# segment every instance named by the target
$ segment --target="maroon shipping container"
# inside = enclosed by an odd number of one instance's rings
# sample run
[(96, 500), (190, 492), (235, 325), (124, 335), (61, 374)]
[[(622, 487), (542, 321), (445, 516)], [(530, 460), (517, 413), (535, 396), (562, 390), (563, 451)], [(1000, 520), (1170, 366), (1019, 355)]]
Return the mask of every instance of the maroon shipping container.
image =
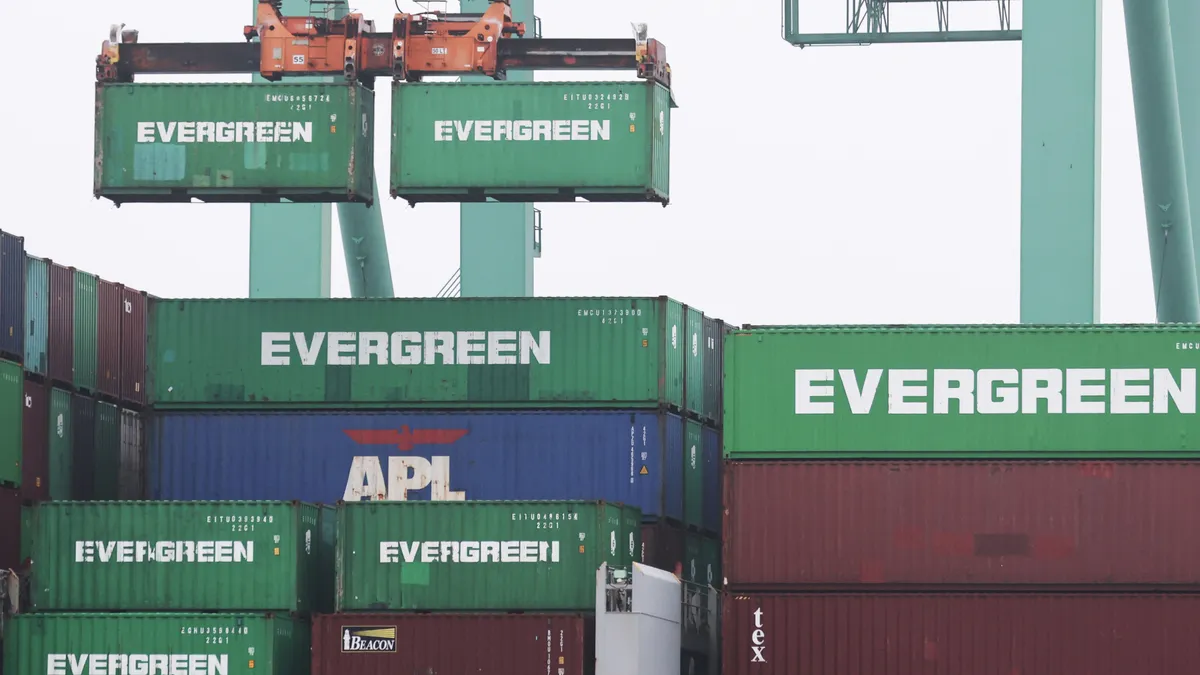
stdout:
[(96, 382), (97, 392), (117, 398), (120, 394), (121, 331), (124, 313), (122, 305), (122, 285), (97, 278), (97, 369)]
[(145, 378), (146, 374), (147, 327), (148, 311), (148, 295), (144, 292), (121, 286), (120, 367), (120, 399), (138, 405), (145, 405), (147, 401)]
[(644, 524), (641, 529), (641, 536), (642, 546), (640, 562), (647, 565), (681, 576), (683, 562), (686, 556), (686, 533), (683, 528), (673, 526), (663, 522), (652, 524)]
[(64, 267), (49, 260), (50, 264), (50, 286), (48, 335), (48, 367), (50, 379), (65, 384), (73, 384), (74, 374), (74, 305), (73, 301), (75, 281), (73, 268)]
[(46, 386), (26, 379), (24, 383), (24, 394), (22, 426), (22, 484), (20, 490), (22, 498), (36, 501), (49, 499), (49, 414), (48, 405), (49, 395)]
[(496, 614), (338, 614), (314, 616), (312, 633), (312, 675), (367, 675), (491, 673), (504, 674), (565, 673), (569, 675), (594, 674), (594, 619), (580, 615)]
[(816, 590), (825, 586), (876, 584), (937, 586), (942, 589), (983, 590), (990, 585), (1013, 590), (1020, 585), (1081, 586), (1103, 585), (1115, 591), (1122, 585), (1200, 585), (1200, 542), (1194, 515), (1200, 512), (1200, 462), (1151, 462), (1009, 461), (797, 462), (731, 462), (726, 465), (724, 567), (726, 585), (739, 590)]
[(1200, 624), (1200, 595), (1068, 594), (848, 594), (732, 595), (724, 599), (722, 630), (723, 675), (1175, 675), (1200, 672), (1200, 640), (1196, 640), (1195, 627)]
[(22, 566), (23, 562), (21, 555), (21, 506), (23, 500), (18, 489), (5, 487), (0, 487), (0, 569), (16, 569)]

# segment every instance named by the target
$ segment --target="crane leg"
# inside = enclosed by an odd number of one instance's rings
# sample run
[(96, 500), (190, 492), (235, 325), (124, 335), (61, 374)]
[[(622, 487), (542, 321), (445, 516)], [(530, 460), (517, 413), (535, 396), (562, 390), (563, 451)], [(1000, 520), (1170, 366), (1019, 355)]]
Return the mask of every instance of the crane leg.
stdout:
[[(1178, 99), (1187, 187), (1190, 211), (1190, 219), (1193, 224), (1200, 223), (1200, 85), (1200, 43), (1196, 40), (1200, 32), (1200, 4), (1192, 0), (1168, 0), (1168, 7), (1170, 22), (1175, 73), (1175, 82)], [(1200, 266), (1200, 239), (1193, 230), (1193, 249), (1196, 262)]]

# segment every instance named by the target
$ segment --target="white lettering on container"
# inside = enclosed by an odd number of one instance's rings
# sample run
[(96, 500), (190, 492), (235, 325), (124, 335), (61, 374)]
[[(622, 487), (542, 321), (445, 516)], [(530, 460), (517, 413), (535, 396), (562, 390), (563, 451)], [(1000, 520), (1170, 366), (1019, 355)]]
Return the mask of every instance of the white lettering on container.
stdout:
[(297, 142), (312, 143), (313, 134), (311, 121), (261, 121), (255, 122), (211, 121), (149, 122), (137, 122), (137, 143), (290, 143)]
[(346, 501), (408, 501), (408, 491), (417, 491), (431, 485), (430, 501), (466, 501), (466, 491), (451, 491), (450, 462), (449, 456), (433, 456), (429, 460), (418, 456), (389, 456), (386, 482), (379, 458), (375, 456), (355, 456), (352, 461), (343, 498)]
[(261, 337), (261, 366), (288, 366), (292, 364), (293, 345), (301, 366), (328, 365), (507, 365), (550, 364), (551, 331), (529, 331), (432, 331), (362, 332), (343, 331), (339, 332), (262, 332)]
[(462, 141), (490, 142), (496, 141), (611, 141), (611, 120), (438, 120), (433, 122), (435, 142)]
[(254, 541), (100, 541), (78, 540), (75, 544), (75, 563), (101, 562), (130, 563), (155, 562), (237, 563), (254, 561)]
[(560, 542), (530, 541), (384, 541), (379, 544), (380, 555), (379, 562), (385, 564), (403, 561), (407, 563), (420, 562), (425, 563), (444, 562), (467, 563), (519, 563), (560, 562)]
[(52, 654), (47, 655), (47, 675), (228, 675), (228, 655), (224, 654)]

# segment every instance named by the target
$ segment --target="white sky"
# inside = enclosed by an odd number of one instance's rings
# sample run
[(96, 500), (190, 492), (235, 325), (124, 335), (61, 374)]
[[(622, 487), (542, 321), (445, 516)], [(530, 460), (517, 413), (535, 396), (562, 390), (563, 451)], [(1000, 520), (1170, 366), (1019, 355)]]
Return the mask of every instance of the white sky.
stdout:
[[(648, 22), (651, 36), (665, 42), (681, 108), (673, 112), (671, 205), (543, 204), (544, 254), (536, 264), (536, 295), (668, 295), (733, 323), (950, 323), (1019, 321), (1020, 43), (794, 48), (781, 40), (779, 0), (732, 2), (661, 0), (539, 1), (546, 37), (632, 37), (630, 21)], [(172, 3), (156, 0), (80, 2), (49, 24), (9, 32), (5, 51), (25, 57), (0, 109), (4, 161), (0, 162), (0, 191), (9, 205), (0, 228), (25, 236), (28, 251), (166, 297), (246, 297), (248, 284), (248, 205), (114, 205), (92, 198), (94, 60), (112, 22), (140, 30), (140, 41), (239, 41), (250, 16), (249, 0)], [(1153, 322), (1155, 317), (1121, 1), (1103, 0), (1103, 322)], [(458, 206), (421, 204), (415, 209), (387, 197), (388, 125), (378, 124), (378, 170), (395, 287), (399, 296), (432, 296), (458, 266)], [(995, 27), (995, 2), (954, 4), (954, 28)], [(932, 2), (893, 9), (892, 30), (937, 26)], [(816, 14), (812, 29), (838, 31), (845, 0), (804, 0)], [(390, 25), (393, 0), (358, 0), (351, 5), (381, 25)], [(349, 296), (338, 231), (334, 227), (333, 294)], [(630, 79), (624, 75), (545, 73), (537, 79)], [(377, 120), (390, 119), (389, 96), (378, 97)]]

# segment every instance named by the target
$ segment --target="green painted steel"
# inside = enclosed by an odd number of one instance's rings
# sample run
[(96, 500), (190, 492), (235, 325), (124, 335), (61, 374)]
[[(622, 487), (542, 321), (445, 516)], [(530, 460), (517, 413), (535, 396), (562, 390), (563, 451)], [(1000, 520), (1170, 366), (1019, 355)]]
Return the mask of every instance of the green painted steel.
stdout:
[[(391, 298), (395, 295), (393, 286), (386, 238), (383, 227), (382, 212), (379, 204), (368, 205), (352, 203), (339, 203), (338, 216), (351, 297)], [(377, 195), (377, 181), (373, 189)]]
[(686, 331), (684, 335), (687, 364), (685, 370), (687, 376), (685, 384), (686, 409), (697, 412), (700, 416), (704, 416), (704, 393), (708, 375), (705, 371), (704, 322), (704, 316), (703, 312), (693, 307), (686, 307)]
[(393, 83), (391, 194), (409, 201), (479, 201), (488, 196), (509, 201), (572, 201), (578, 196), (593, 201), (653, 201), (667, 204), (669, 196), (670, 94), (664, 86), (648, 82), (619, 82)]
[(21, 483), (22, 434), (24, 402), (24, 378), (21, 366), (7, 361), (0, 361), (0, 484), (19, 487)]
[(440, 610), (556, 610), (591, 611), (595, 605), (595, 576), (600, 563), (629, 570), (640, 548), (640, 509), (604, 502), (554, 501), (477, 501), (445, 502), (343, 502), (338, 509), (337, 582), (337, 611)]
[(1200, 420), (1196, 414), (1197, 392), (1196, 332), (1193, 326), (1093, 326), (1026, 326), (819, 327), (737, 330), (726, 341), (724, 455), (737, 458), (1001, 458), (1161, 458), (1200, 457)]
[(720, 542), (714, 537), (702, 535), (694, 532), (687, 532), (685, 536), (685, 557), (683, 575), (684, 581), (708, 585), (718, 588), (722, 587), (722, 581), (720, 561)]
[(95, 194), (116, 201), (187, 201), (193, 198), (209, 201), (336, 201), (373, 202), (373, 160), (374, 93), (358, 84), (280, 84), (268, 89), (260, 85), (239, 83), (96, 84), (97, 124)]
[(327, 574), (334, 544), (332, 530), (321, 523), (334, 517), (333, 508), (305, 503), (233, 501), (189, 502), (132, 501), (51, 501), (24, 508), (25, 527), (32, 533), (33, 557), (39, 562), (32, 574), (32, 606), (35, 611), (138, 610), (173, 611), (327, 611), (332, 602), (332, 576)]
[(311, 628), (307, 621), (268, 614), (215, 614), (141, 613), (119, 614), (80, 613), (76, 614), (21, 614), (7, 619), (3, 672), (7, 675), (104, 675), (307, 675), (310, 671)]
[(95, 412), (95, 457), (93, 479), (93, 498), (97, 500), (116, 500), (120, 498), (118, 489), (121, 477), (121, 447), (120, 410), (117, 406), (98, 400)]
[(71, 394), (67, 391), (56, 387), (51, 389), (49, 404), (49, 424), (48, 435), (49, 467), (50, 477), (49, 481), (50, 499), (55, 500), (67, 500), (72, 498), (73, 439), (72, 433)]
[(704, 494), (704, 469), (702, 436), (703, 426), (694, 420), (686, 420), (683, 457), (684, 463), (684, 521), (685, 525), (703, 528)]
[(98, 343), (98, 301), (96, 276), (87, 272), (76, 270), (74, 274), (74, 326), (73, 330), (74, 358), (73, 385), (90, 393), (95, 392), (98, 367), (97, 347)]
[(452, 408), (667, 407), (678, 409), (683, 405), (684, 349), (683, 305), (662, 296), (658, 298), (520, 298), (506, 299), (152, 300), (150, 394), (158, 408), (229, 407), (340, 407), (348, 403), (389, 408)]
[(1195, 38), (1200, 31), (1200, 4), (1191, 0), (1168, 0), (1174, 69), (1174, 80), (1177, 95), (1190, 210), (1190, 219), (1193, 225), (1193, 247), (1196, 264), (1200, 269), (1200, 237), (1195, 234), (1196, 223), (1200, 223), (1200, 87), (1193, 86), (1200, 78), (1200, 42)]

